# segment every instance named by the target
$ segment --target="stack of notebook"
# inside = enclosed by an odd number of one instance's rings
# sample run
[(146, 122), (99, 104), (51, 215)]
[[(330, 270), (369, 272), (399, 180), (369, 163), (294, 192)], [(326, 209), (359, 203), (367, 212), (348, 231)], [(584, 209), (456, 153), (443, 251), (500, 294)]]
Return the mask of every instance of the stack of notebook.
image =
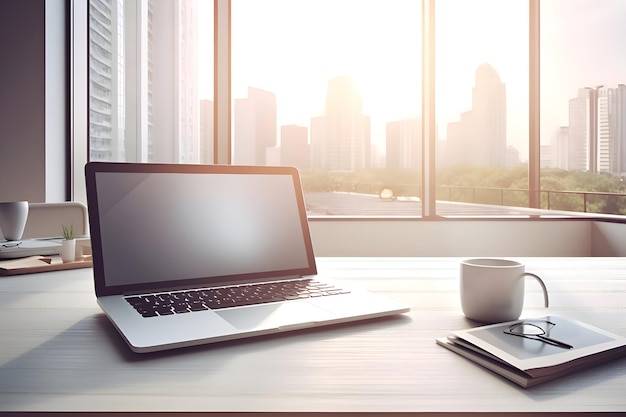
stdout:
[(522, 319), (510, 322), (488, 325), (471, 329), (457, 331), (446, 337), (437, 339), (438, 344), (506, 378), (523, 387), (530, 387), (594, 365), (626, 355), (626, 338), (614, 334), (570, 318), (552, 315), (534, 319)]

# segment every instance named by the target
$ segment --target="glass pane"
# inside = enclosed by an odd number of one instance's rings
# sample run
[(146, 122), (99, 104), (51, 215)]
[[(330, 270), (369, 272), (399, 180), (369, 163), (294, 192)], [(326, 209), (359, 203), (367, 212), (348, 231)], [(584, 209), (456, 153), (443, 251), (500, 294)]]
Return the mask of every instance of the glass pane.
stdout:
[(436, 120), (438, 128), (437, 157), (437, 214), (443, 216), (528, 215), (529, 83), (529, 6), (527, 0), (437, 0), (435, 6), (435, 68)]
[(421, 164), (421, 2), (413, 0), (261, 0), (232, 0), (233, 164), (292, 165), (301, 169), (309, 212), (313, 215), (360, 215), (419, 214), (419, 172)]
[(213, 140), (212, 118), (213, 76), (213, 0), (147, 0), (89, 0), (89, 160), (182, 163), (199, 163), (212, 162)]
[(554, 0), (541, 3), (541, 170), (542, 207), (558, 211), (615, 214), (626, 215), (626, 187), (623, 181), (626, 174), (626, 85), (626, 57), (621, 40), (626, 26), (626, 2), (619, 0)]

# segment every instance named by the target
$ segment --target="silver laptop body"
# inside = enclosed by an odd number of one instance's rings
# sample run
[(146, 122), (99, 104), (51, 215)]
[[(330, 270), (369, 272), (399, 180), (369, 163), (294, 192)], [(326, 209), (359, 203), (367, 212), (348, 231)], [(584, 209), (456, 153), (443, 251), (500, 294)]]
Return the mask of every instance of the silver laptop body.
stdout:
[[(99, 304), (133, 351), (142, 353), (249, 337), (398, 314), (409, 310), (406, 305), (375, 294), (319, 282), (299, 175), (296, 168), (90, 162), (85, 168), (96, 296)], [(259, 287), (262, 282), (268, 287), (314, 286), (312, 294), (247, 301), (246, 306), (228, 302), (217, 305), (199, 299), (205, 295)], [(158, 306), (145, 307), (144, 303), (154, 303)]]

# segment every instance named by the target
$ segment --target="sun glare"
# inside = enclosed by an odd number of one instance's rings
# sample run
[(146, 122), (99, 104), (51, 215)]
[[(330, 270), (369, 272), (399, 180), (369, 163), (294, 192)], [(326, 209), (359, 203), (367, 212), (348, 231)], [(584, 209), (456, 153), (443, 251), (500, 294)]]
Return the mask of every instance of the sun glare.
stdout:
[(440, 137), (445, 139), (445, 123), (459, 120), (461, 113), (472, 109), (472, 89), (475, 84), (475, 75), (478, 67), (486, 63), (495, 69), (506, 86), (507, 104), (507, 141), (521, 150), (527, 149), (528, 133), (528, 107), (528, 43), (528, 2), (524, 0), (481, 0), (468, 2), (463, 0), (446, 0), (436, 2), (436, 54), (435, 58), (436, 68), (437, 118), (440, 125)]
[[(413, 0), (392, 0), (384, 2), (377, 0), (232, 0), (232, 85), (233, 99), (246, 97), (248, 87), (260, 88), (276, 94), (278, 125), (296, 124), (309, 127), (310, 119), (323, 113), (328, 81), (336, 76), (349, 76), (357, 82), (362, 95), (365, 114), (371, 117), (373, 143), (383, 144), (387, 122), (421, 115), (421, 2)], [(528, 82), (528, 4), (526, 0), (440, 0), (435, 3), (436, 19), (436, 108), (440, 139), (445, 139), (447, 123), (459, 120), (462, 113), (471, 109), (476, 69), (484, 63), (490, 64), (498, 73), (506, 88), (508, 113), (515, 116), (508, 117), (507, 141), (526, 149), (527, 137)], [(200, 95), (209, 99), (212, 95), (212, 83), (206, 83)], [(207, 68), (213, 62), (206, 57), (201, 65)]]
[(254, 0), (233, 0), (233, 93), (235, 97), (244, 95), (248, 85), (276, 93), (277, 100), (278, 124), (297, 124), (308, 126), (311, 118), (323, 113), (328, 80), (338, 76), (349, 76), (358, 83), (363, 98), (364, 112), (372, 119), (372, 141), (383, 143), (386, 122), (419, 114), (421, 106), (421, 52), (417, 46), (421, 45), (421, 4), (413, 0), (392, 0), (385, 2), (366, 0), (324, 0), (304, 1), (276, 0), (259, 2)]

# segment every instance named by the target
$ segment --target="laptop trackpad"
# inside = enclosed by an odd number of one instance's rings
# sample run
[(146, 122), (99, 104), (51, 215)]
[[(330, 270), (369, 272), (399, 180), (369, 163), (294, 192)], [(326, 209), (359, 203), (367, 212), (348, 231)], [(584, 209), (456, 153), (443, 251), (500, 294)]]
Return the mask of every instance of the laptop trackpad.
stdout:
[(267, 304), (217, 311), (217, 314), (226, 320), (232, 325), (241, 330), (264, 329), (277, 328), (295, 326), (302, 324), (304, 325), (330, 319), (334, 317), (331, 313), (306, 302), (289, 302), (281, 304)]

